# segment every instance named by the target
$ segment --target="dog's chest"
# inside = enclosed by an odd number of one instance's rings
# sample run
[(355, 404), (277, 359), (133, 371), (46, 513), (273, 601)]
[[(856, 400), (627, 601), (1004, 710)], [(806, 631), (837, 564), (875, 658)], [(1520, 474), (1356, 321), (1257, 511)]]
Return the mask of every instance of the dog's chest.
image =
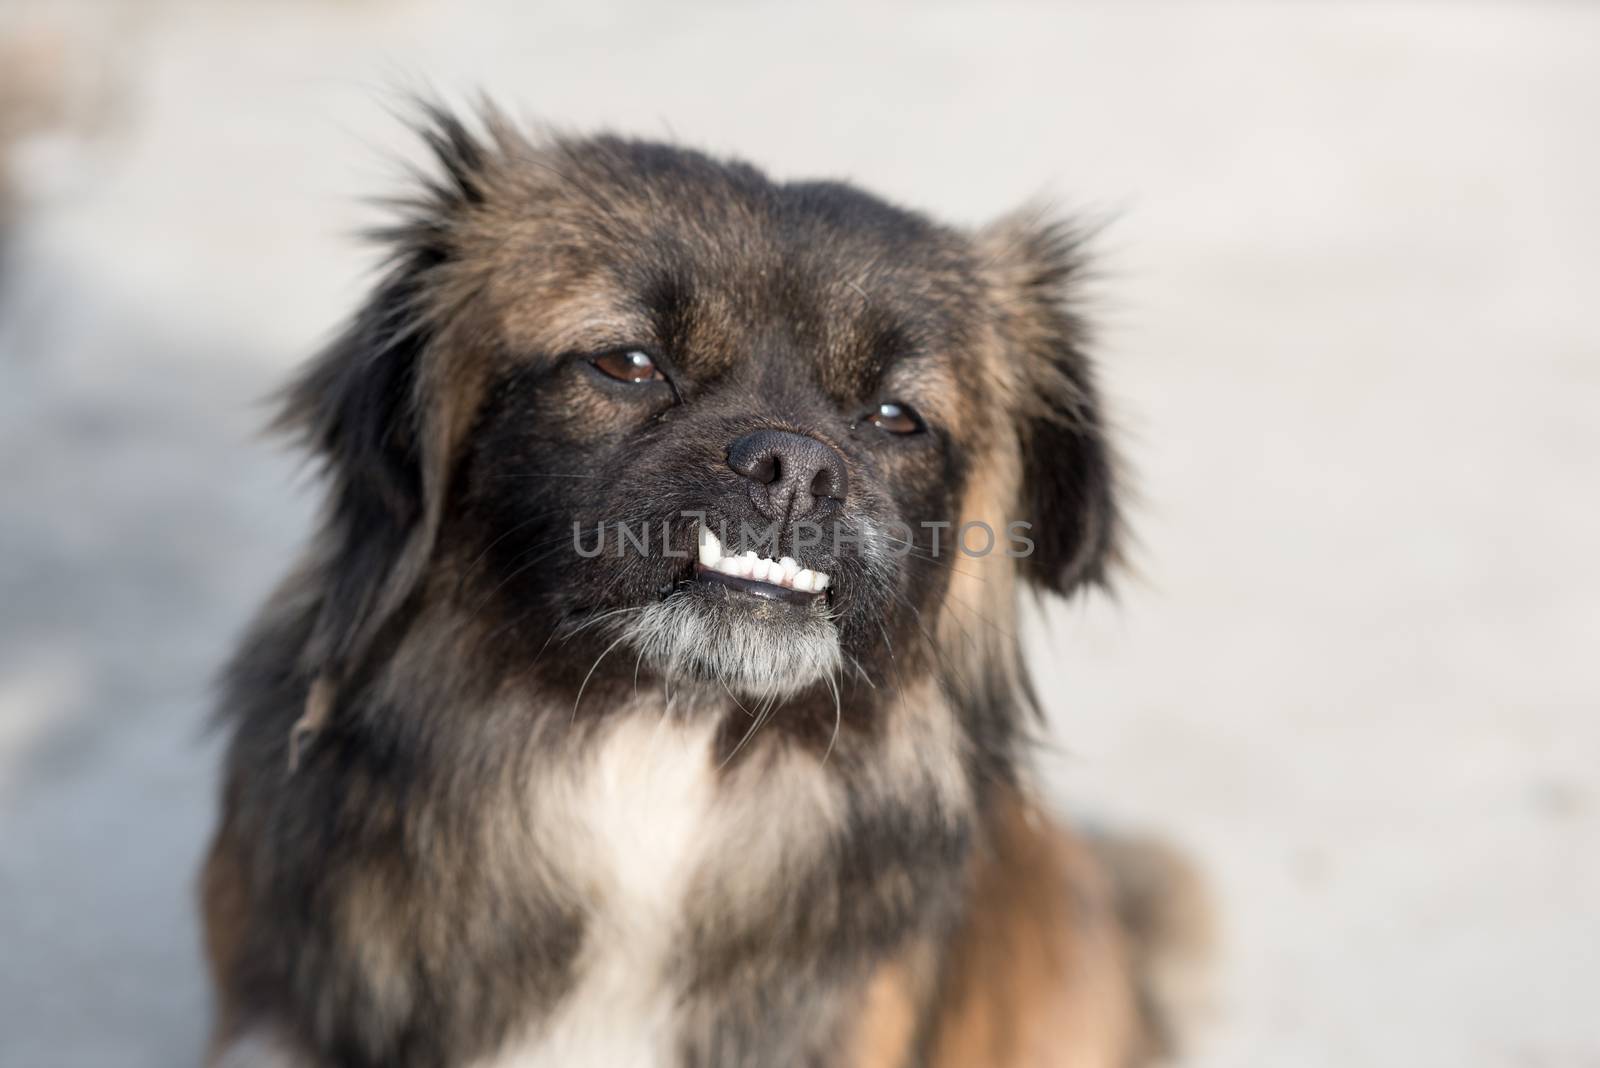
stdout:
[(584, 902), (587, 914), (582, 948), (573, 966), (571, 985), (550, 1012), (477, 1068), (511, 1068), (674, 1064), (677, 1045), (677, 995), (669, 965), (688, 905), (687, 887), (715, 846), (712, 824), (718, 793), (718, 774), (710, 756), (712, 726), (672, 724), (652, 715), (619, 719), (577, 762), (538, 785), (534, 801), (541, 842), (553, 869)]

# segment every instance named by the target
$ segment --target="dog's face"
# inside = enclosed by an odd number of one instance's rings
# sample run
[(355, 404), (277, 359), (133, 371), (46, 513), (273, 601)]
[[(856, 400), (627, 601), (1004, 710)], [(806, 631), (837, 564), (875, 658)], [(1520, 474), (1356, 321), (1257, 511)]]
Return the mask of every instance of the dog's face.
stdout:
[[(619, 660), (684, 677), (719, 681), (750, 697), (795, 693), (852, 660), (866, 663), (938, 601), (957, 553), (932, 554), (924, 525), (956, 515), (991, 383), (960, 373), (963, 357), (983, 329), (975, 262), (957, 238), (915, 217), (837, 185), (781, 186), (677, 152), (612, 150), (626, 176), (583, 176), (605, 209), (569, 194), (533, 206), (511, 256), (533, 263), (560, 245), (558, 217), (576, 237), (551, 285), (497, 277), (496, 347), (513, 356), (492, 380), (461, 471), (462, 550), (488, 553), (481, 578), (497, 588), (501, 610), (582, 624), (611, 613), (600, 635), (626, 635)], [(911, 556), (894, 539), (922, 531)]]
[(954, 635), (1007, 626), (1017, 574), (1057, 591), (1099, 576), (1111, 539), (1110, 477), (1092, 386), (1062, 289), (1075, 264), (1059, 230), (1012, 223), (975, 236), (942, 227), (841, 184), (775, 184), (753, 170), (671, 148), (606, 139), (535, 147), (502, 130), (485, 146), (443, 119), (434, 140), (448, 177), (396, 232), (398, 263), (357, 324), (297, 385), (291, 409), (331, 458), (336, 477), (332, 533), (350, 591), (324, 608), (318, 640), (331, 660), (359, 658), (379, 631), (420, 599), (448, 600), (494, 644), (498, 663), (541, 670), (547, 680), (650, 676), (762, 701), (855, 681), (876, 686), (896, 671), (948, 670)]

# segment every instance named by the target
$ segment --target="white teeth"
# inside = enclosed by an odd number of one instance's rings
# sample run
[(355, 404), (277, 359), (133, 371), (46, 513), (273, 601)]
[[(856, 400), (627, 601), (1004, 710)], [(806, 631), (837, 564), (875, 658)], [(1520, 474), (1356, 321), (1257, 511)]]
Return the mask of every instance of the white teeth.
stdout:
[(715, 567), (722, 557), (722, 547), (720, 541), (711, 530), (702, 525), (699, 531), (699, 562), (706, 567)]
[(725, 555), (722, 543), (710, 529), (701, 524), (698, 536), (698, 557), (701, 567), (733, 576), (763, 582), (804, 592), (820, 592), (827, 589), (831, 578), (825, 573), (803, 568), (795, 559), (786, 556), (776, 560), (759, 556), (754, 550), (748, 550), (740, 555)]

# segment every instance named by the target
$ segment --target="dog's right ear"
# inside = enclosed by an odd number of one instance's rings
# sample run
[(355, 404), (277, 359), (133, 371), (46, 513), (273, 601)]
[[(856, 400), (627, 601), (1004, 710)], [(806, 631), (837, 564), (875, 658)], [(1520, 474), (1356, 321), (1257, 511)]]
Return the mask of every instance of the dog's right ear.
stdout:
[(397, 569), (421, 531), (423, 512), (421, 433), (415, 387), (428, 331), (413, 323), (422, 264), (405, 262), (395, 266), (345, 331), (301, 372), (288, 388), (278, 426), (296, 434), (321, 458), (328, 485), (316, 562), (322, 601), (303, 663), (314, 674), (330, 673), (356, 659), (409, 590), (396, 588)]
[(431, 351), (443, 324), (435, 296), (456, 255), (452, 236), (466, 213), (482, 201), (489, 151), (459, 120), (435, 107), (425, 107), (421, 134), (434, 155), (439, 176), (421, 179), (420, 194), (404, 202), (401, 222), (374, 235), (391, 250), (391, 266), (349, 326), (288, 385), (276, 427), (296, 437), (321, 459), (329, 492), (313, 561), (322, 602), (301, 663), (310, 677), (336, 680), (357, 666), (380, 631), (411, 595), (431, 556), (442, 504), (448, 433), (441, 416), (425, 407), (446, 373), (434, 364), (440, 354)]

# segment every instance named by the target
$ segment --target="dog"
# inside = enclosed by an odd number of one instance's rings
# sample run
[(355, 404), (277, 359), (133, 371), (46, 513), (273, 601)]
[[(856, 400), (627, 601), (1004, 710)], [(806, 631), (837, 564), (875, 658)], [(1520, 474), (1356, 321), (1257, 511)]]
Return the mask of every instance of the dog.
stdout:
[(1173, 872), (1160, 850), (1068, 832), (1046, 816), (1028, 784), (1035, 706), (1016, 636), (1018, 597), (1103, 585), (1119, 557), (1118, 477), (1076, 299), (1082, 245), (1073, 228), (1024, 212), (973, 233), (942, 225), (840, 182), (774, 182), (752, 167), (665, 144), (525, 133), (492, 108), (467, 121), (432, 106), (418, 126), (434, 161), (381, 239), (392, 257), (363, 309), (285, 391), (280, 425), (321, 459), (328, 495), (316, 538), (249, 629), (225, 674), (219, 714), (228, 738), (220, 825), (202, 875), (205, 940), (217, 1000), (212, 1066), (507, 1068), (532, 1065), (1125, 1066), (1155, 1059), (1167, 1042), (1152, 986)]

